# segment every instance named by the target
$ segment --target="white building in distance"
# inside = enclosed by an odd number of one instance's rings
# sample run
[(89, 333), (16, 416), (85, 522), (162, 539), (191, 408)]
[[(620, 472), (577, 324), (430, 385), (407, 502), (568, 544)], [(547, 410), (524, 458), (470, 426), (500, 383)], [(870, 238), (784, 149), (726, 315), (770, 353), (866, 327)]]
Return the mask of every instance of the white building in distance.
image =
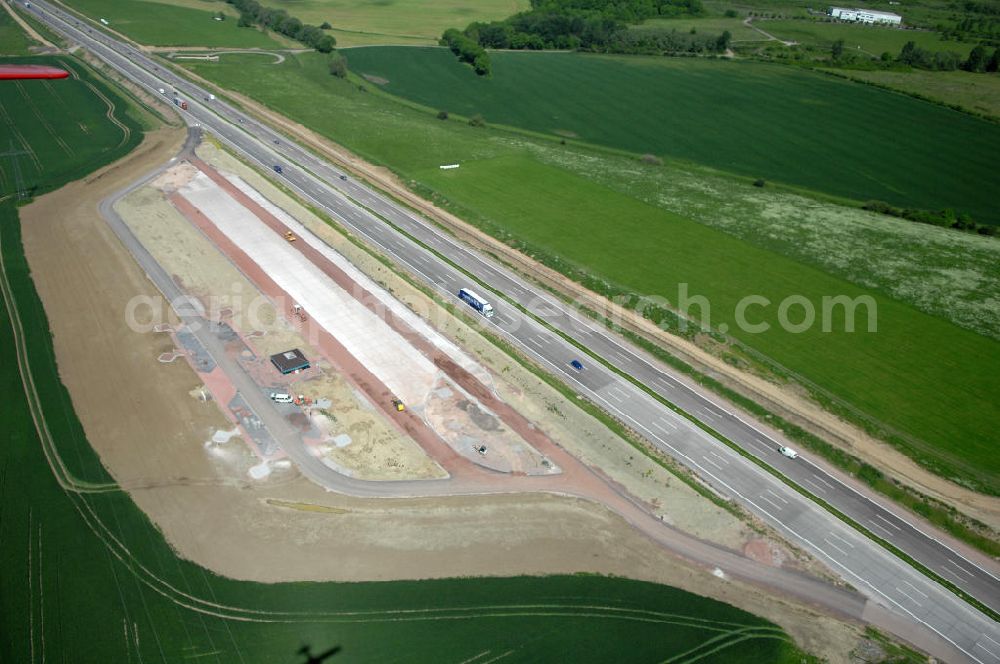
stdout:
[(840, 20), (873, 24), (877, 23), (889, 25), (900, 25), (902, 20), (900, 15), (892, 13), (859, 8), (853, 8), (830, 7), (828, 14), (832, 17)]

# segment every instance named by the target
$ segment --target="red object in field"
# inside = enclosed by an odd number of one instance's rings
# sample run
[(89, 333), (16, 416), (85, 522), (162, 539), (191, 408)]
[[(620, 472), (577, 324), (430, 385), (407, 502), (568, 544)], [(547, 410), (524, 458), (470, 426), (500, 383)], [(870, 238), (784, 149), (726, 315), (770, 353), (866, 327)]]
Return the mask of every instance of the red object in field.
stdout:
[(0, 65), (0, 80), (33, 79), (59, 79), (69, 77), (69, 72), (58, 68), (41, 65)]

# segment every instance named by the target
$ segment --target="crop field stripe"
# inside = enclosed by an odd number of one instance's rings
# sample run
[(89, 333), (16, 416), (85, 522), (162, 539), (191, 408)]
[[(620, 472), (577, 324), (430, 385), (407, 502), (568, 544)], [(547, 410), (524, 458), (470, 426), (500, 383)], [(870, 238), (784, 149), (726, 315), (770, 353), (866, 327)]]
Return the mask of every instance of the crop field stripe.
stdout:
[[(42, 165), (40, 160), (28, 141), (24, 137), (15, 124), (9, 114), (1, 99), (0, 102), (0, 119), (2, 119), (16, 139), (15, 144), (13, 147), (14, 151), (24, 150), (28, 155), (35, 167), (37, 173), (42, 173)], [(8, 145), (0, 147), (6, 151), (12, 146)]]
[(37, 121), (50, 135), (55, 142), (59, 145), (68, 156), (72, 157), (76, 154), (63, 139), (54, 129), (51, 124), (42, 112), (41, 113), (31, 96), (25, 91), (22, 81), (15, 81), (16, 86), (26, 106), (31, 110)]
[(761, 629), (753, 625), (742, 629), (732, 631), (712, 638), (685, 652), (665, 660), (663, 664), (679, 664), (696, 661), (710, 655), (730, 647), (740, 642), (751, 639), (770, 638), (788, 640), (787, 636), (780, 633), (776, 634), (771, 630)]
[(705, 652), (699, 653), (690, 658), (682, 660), (678, 660), (678, 663), (689, 664), (700, 660), (732, 647), (738, 643), (749, 640), (756, 639), (773, 639), (787, 641), (788, 639), (771, 635), (761, 634), (759, 635), (745, 635), (728, 642), (720, 644), (714, 648)]

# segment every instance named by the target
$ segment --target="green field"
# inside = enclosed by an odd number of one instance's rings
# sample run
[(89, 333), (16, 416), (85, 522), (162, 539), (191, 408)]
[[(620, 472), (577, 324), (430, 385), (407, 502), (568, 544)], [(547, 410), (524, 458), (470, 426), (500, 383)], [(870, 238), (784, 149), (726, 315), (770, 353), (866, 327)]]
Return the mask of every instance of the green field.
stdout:
[(446, 29), (458, 27), (463, 28), (471, 22), (499, 20), (530, 7), (527, 0), (372, 0), (266, 0), (261, 4), (282, 8), (307, 23), (319, 25), (327, 20), (334, 28), (332, 33), (341, 45), (381, 44), (435, 43)]
[(5, 10), (0, 12), (0, 55), (21, 55), (29, 53), (28, 48), (34, 43), (15, 22)]
[[(809, 296), (869, 293), (879, 300), (878, 334), (819, 333), (789, 334), (777, 330), (761, 335), (741, 335), (742, 340), (843, 399), (912, 437), (907, 452), (947, 476), (995, 493), (1000, 460), (992, 451), (1000, 414), (992, 405), (1000, 387), (1000, 347), (997, 342), (923, 313), (882, 294), (831, 276), (828, 272), (785, 257), (754, 239), (743, 241), (690, 220), (696, 214), (716, 215), (728, 199), (743, 201), (746, 194), (769, 195), (721, 176), (678, 168), (646, 168), (631, 159), (485, 129), (474, 129), (461, 122), (445, 122), (329, 76), (322, 58), (306, 55), (288, 59), (284, 65), (250, 66), (250, 58), (187, 66), (220, 84), (259, 99), (376, 162), (390, 165), (412, 186), (502, 238), (527, 244), (540, 256), (557, 254), (565, 271), (579, 265), (591, 276), (624, 291), (663, 295), (676, 303), (678, 281), (690, 283), (690, 292), (711, 297), (714, 322), (731, 322), (733, 303), (746, 294), (763, 293), (776, 302), (792, 292)], [(914, 226), (885, 220), (888, 256), (914, 256), (913, 271), (919, 281), (932, 273), (919, 240), (891, 234), (894, 223), (908, 231)], [(983, 301), (995, 326), (996, 254), (985, 248), (975, 259), (990, 293)], [(943, 274), (962, 270), (968, 250), (953, 248), (955, 267), (941, 266)], [(768, 220), (774, 209), (751, 200), (745, 212)], [(864, 285), (881, 278), (869, 267), (856, 280)], [(785, 214), (796, 215), (816, 204), (804, 200)], [(460, 170), (443, 174), (438, 164), (462, 162)], [(703, 193), (714, 187), (720, 192), (713, 200)], [(979, 289), (974, 287), (967, 296), (975, 303)], [(667, 210), (686, 207), (685, 217)], [(677, 181), (684, 183), (684, 190), (669, 190)], [(939, 297), (944, 302), (951, 296), (946, 287)], [(539, 54), (539, 58), (564, 58), (556, 54)], [(694, 63), (696, 73), (709, 63)], [(899, 96), (882, 93), (897, 103)]]
[[(221, 2), (202, 0), (159, 2), (152, 0), (68, 0), (67, 5), (95, 20), (103, 18), (108, 20), (111, 28), (142, 44), (157, 46), (179, 46), (249, 48), (284, 48), (284, 42), (254, 28), (238, 28), (235, 14), (229, 6)], [(227, 12), (228, 18), (223, 21), (217, 21), (212, 18), (219, 10)]]
[[(662, 585), (589, 576), (344, 584), (322, 583), (260, 584), (227, 580), (176, 556), (157, 529), (115, 484), (89, 445), (59, 377), (44, 311), (34, 289), (20, 242), (20, 227), (7, 182), (0, 192), (0, 429), (4, 432), (0, 458), (0, 661), (149, 662), (275, 663), (304, 661), (298, 650), (307, 645), (316, 653), (339, 647), (337, 661), (464, 661), (487, 652), (510, 661), (662, 661), (666, 659), (757, 663), (809, 661), (775, 625), (727, 605)], [(41, 164), (32, 180), (37, 195), (127, 153), (139, 140), (139, 125), (123, 112), (126, 102), (71, 59), (39, 58), (36, 62), (71, 67), (80, 78), (49, 83), (26, 82), (2, 118), (0, 138), (22, 140)], [(76, 141), (72, 122), (87, 128), (90, 141)], [(31, 401), (26, 399), (21, 367), (31, 378)], [(34, 417), (46, 423), (40, 435)]]
[(725, 31), (729, 31), (734, 41), (760, 41), (768, 39), (751, 28), (743, 24), (743, 17), (730, 18), (721, 16), (711, 16), (701, 17), (681, 16), (676, 18), (662, 19), (651, 19), (633, 29), (641, 30), (652, 29), (676, 30), (680, 32), (690, 32), (693, 28), (698, 34), (709, 35), (717, 35)]
[[(75, 81), (8, 81), (3, 84), (4, 93), (0, 98), (0, 151), (13, 149), (25, 153), (18, 157), (23, 189), (33, 193), (45, 190), (49, 182), (61, 182), (79, 178), (107, 162), (110, 155), (119, 155), (136, 145), (141, 138), (141, 127), (129, 112), (129, 108), (113, 97), (95, 92), (93, 79), (86, 70), (68, 58), (19, 57), (14, 58), (0, 58), (0, 62), (35, 63), (53, 64), (68, 69)], [(5, 159), (0, 162), (0, 190), (7, 194), (13, 190), (15, 182), (14, 168), (9, 160)], [(115, 119), (109, 123), (108, 114)]]
[(577, 137), (581, 140), (633, 152), (663, 155), (749, 176), (782, 182), (856, 200), (879, 199), (899, 205), (930, 209), (949, 208), (965, 211), (983, 223), (1000, 223), (994, 192), (1000, 187), (1000, 176), (993, 167), (995, 154), (1000, 154), (1000, 126), (915, 99), (794, 68), (757, 63), (659, 58), (600, 57), (575, 54), (506, 52), (493, 54), (493, 77), (477, 77), (446, 50), (386, 47), (348, 50), (352, 70), (389, 80), (383, 89), (420, 104), (469, 116), (480, 112), (488, 122)]
[(840, 74), (929, 98), (944, 104), (957, 105), (967, 110), (1000, 119), (1000, 76), (985, 76), (965, 71), (937, 72), (915, 70), (907, 72), (887, 71), (850, 71), (838, 70)]
[(904, 44), (911, 40), (919, 46), (932, 51), (954, 51), (963, 57), (967, 56), (974, 44), (943, 40), (937, 32), (905, 30), (879, 26), (870, 26), (859, 24), (833, 23), (805, 20), (763, 20), (755, 22), (760, 28), (782, 40), (797, 41), (803, 45), (810, 44), (827, 50), (837, 39), (844, 39), (846, 50), (855, 50), (877, 58), (887, 51), (894, 55), (898, 55)]

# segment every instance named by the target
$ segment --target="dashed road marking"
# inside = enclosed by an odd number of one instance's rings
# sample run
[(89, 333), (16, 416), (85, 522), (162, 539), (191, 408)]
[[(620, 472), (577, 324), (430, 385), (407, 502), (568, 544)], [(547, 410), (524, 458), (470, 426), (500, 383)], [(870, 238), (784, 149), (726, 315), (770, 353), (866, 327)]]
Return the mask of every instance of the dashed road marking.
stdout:
[(776, 508), (776, 510), (780, 511), (783, 509), (784, 505), (779, 504), (772, 500), (767, 496), (762, 494), (761, 499), (768, 502)]
[(702, 459), (707, 463), (719, 470), (722, 470), (722, 466), (721, 466), (717, 463), (708, 457), (709, 456), (702, 455)]
[(898, 587), (895, 587), (895, 590), (901, 594), (906, 597), (918, 607), (922, 607), (922, 604), (909, 594), (905, 591)]
[(827, 544), (840, 552), (845, 556), (849, 556), (850, 554), (839, 546), (828, 539), (824, 538), (824, 540)]
[(767, 489), (765, 493), (769, 494), (769, 495), (778, 500), (782, 503), (786, 505), (788, 504), (788, 500), (784, 498), (775, 493), (771, 489)]
[(729, 461), (723, 457), (713, 450), (709, 450), (710, 454), (714, 457), (720, 462), (728, 466), (729, 462)]
[(665, 433), (669, 434), (676, 431), (677, 427), (672, 423), (661, 419), (659, 420), (654, 420), (651, 424), (656, 428), (660, 430)]
[(900, 527), (891, 522), (880, 515), (876, 513), (874, 517), (881, 521), (889, 525), (889, 526), (897, 531), (901, 531)]
[(804, 478), (804, 481), (812, 486), (821, 493), (826, 493), (826, 489), (820, 485), (808, 478)]

